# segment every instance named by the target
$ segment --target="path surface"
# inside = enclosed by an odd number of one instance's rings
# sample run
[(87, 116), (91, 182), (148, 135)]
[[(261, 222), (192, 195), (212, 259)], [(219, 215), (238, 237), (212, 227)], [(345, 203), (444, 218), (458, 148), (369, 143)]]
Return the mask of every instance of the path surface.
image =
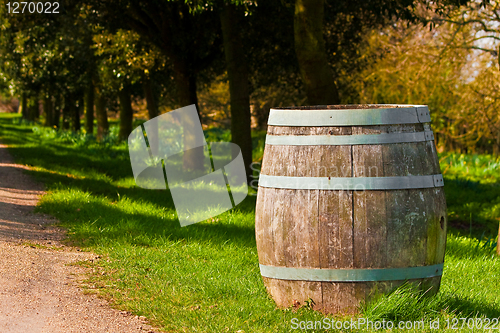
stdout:
[(74, 248), (65, 246), (60, 242), (64, 237), (64, 232), (50, 225), (54, 220), (40, 214), (34, 214), (33, 210), (39, 197), (43, 192), (43, 187), (21, 171), (28, 168), (14, 163), (5, 146), (0, 143), (0, 333), (59, 333), (114, 332), (118, 333), (155, 332), (152, 327), (146, 324), (142, 318), (110, 308), (107, 302), (94, 296), (83, 293), (78, 284), (84, 277), (85, 269), (69, 264), (83, 260), (96, 260), (96, 256), (90, 253), (80, 252)]

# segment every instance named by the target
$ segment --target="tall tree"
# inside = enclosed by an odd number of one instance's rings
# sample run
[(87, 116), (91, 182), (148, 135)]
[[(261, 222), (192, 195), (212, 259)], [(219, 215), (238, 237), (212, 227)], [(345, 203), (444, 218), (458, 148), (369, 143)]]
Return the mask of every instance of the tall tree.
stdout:
[[(4, 5), (0, 10), (0, 19), (2, 27), (0, 31), (0, 49), (3, 56), (0, 65), (1, 70), (8, 74), (18, 93), (26, 92), (30, 95), (36, 94), (40, 91), (45, 91), (46, 96), (43, 100), (53, 99), (51, 95), (60, 93), (79, 94), (82, 90), (85, 84), (84, 76), (88, 67), (87, 60), (91, 58), (91, 51), (87, 42), (93, 38), (88, 38), (90, 33), (89, 28), (88, 15), (82, 14), (83, 9), (71, 2), (65, 2), (60, 11), (65, 15), (43, 15), (26, 13), (22, 15), (2, 15), (5, 10)], [(44, 112), (46, 117), (45, 124), (53, 127), (53, 115)], [(70, 98), (65, 96), (67, 106), (71, 107), (69, 103)], [(51, 107), (43, 109), (47, 112)]]
[(142, 79), (142, 83), (144, 92), (144, 96), (146, 100), (148, 112), (148, 119), (152, 119), (158, 116), (159, 114), (158, 107), (155, 94), (152, 85), (151, 79), (149, 75), (148, 74), (144, 74)]
[[(221, 56), (221, 45), (220, 29), (210, 29), (210, 27), (219, 27), (219, 19), (216, 13), (207, 11), (192, 14), (188, 5), (183, 1), (119, 1), (114, 7), (103, 5), (96, 2), (96, 7), (107, 19), (109, 29), (132, 29), (161, 50), (172, 66), (178, 105), (183, 106), (194, 104), (198, 107), (197, 90), (198, 73), (208, 67), (217, 58)], [(195, 150), (189, 150), (184, 155), (184, 166), (189, 169), (202, 167), (202, 154)], [(184, 135), (184, 146), (191, 146), (200, 141), (199, 134), (191, 133)], [(190, 124), (184, 124), (187, 128)]]
[(230, 120), (232, 142), (236, 143), (241, 149), (245, 163), (248, 180), (251, 176), (252, 150), (251, 125), (250, 96), (255, 87), (271, 82), (275, 82), (277, 77), (282, 77), (284, 73), (295, 70), (295, 55), (286, 52), (291, 48), (293, 39), (289, 39), (289, 33), (292, 23), (290, 12), (278, 2), (258, 1), (260, 3), (235, 0), (221, 0), (217, 1), (191, 1), (190, 3), (195, 12), (213, 11), (219, 13), (225, 59), (225, 67), (229, 84)]
[(243, 45), (241, 41), (239, 19), (242, 15), (237, 10), (235, 4), (228, 4), (223, 7), (220, 14), (224, 45), (224, 50), (229, 81), (231, 116), (231, 127), (232, 141), (240, 147), (245, 165), (248, 183), (250, 182), (252, 173), (250, 166), (252, 162), (251, 116), (250, 107), (249, 76), (247, 62)]
[(323, 34), (324, 6), (324, 0), (296, 0), (295, 5), (294, 35), (295, 37), (295, 48), (301, 74), (304, 84), (309, 104), (315, 105), (338, 104), (340, 99), (332, 70), (327, 59)]
[(44, 93), (43, 106), (45, 117), (45, 121), (44, 125), (50, 127), (54, 126), (53, 104), (52, 97), (52, 91), (48, 88)]
[(120, 115), (119, 120), (120, 118), (119, 139), (122, 140), (126, 140), (132, 131), (133, 117), (133, 112), (131, 98), (131, 91), (130, 86), (126, 85), (118, 92), (120, 107)]
[[(126, 140), (132, 129), (132, 118), (133, 114), (131, 104), (131, 99), (132, 95), (136, 96), (144, 93), (148, 104), (148, 110), (156, 116), (158, 112), (155, 99), (155, 94), (150, 81), (156, 69), (161, 68), (162, 61), (158, 58), (159, 52), (150, 44), (144, 41), (139, 34), (133, 31), (119, 29), (114, 32), (101, 28), (98, 35), (94, 36), (94, 42), (96, 46), (97, 66), (98, 69), (96, 75), (101, 80), (100, 90), (106, 93), (118, 92), (118, 97), (120, 105), (120, 121), (119, 140)], [(138, 89), (141, 85), (143, 89)], [(102, 82), (106, 82), (105, 86)]]
[(60, 120), (62, 105), (63, 102), (62, 99), (60, 92), (59, 92), (54, 95), (53, 114), (53, 124), (54, 128), (59, 128), (60, 126)]
[(22, 117), (22, 118), (27, 120), (28, 118), (28, 100), (26, 95), (26, 91), (21, 93), (20, 106)]
[(96, 109), (97, 131), (97, 140), (102, 141), (109, 132), (109, 128), (108, 117), (106, 107), (106, 98), (102, 90), (103, 89), (96, 89), (96, 101), (95, 105)]
[(87, 134), (92, 135), (94, 130), (94, 103), (95, 89), (92, 80), (89, 81), (85, 94), (85, 130)]
[(39, 104), (37, 95), (32, 95), (30, 99), (29, 98), (28, 107), (29, 111), (28, 112), (28, 120), (32, 122), (33, 122), (38, 118), (39, 114)]
[(321, 0), (295, 0), (294, 34), (295, 38), (295, 48), (301, 75), (308, 99), (308, 104), (336, 104), (344, 100), (351, 102), (351, 100), (339, 94), (339, 81), (342, 75), (364, 68), (364, 61), (359, 62), (360, 55), (359, 48), (364, 34), (367, 30), (392, 23), (396, 19), (414, 22), (420, 19), (416, 9), (418, 4), (439, 12), (449, 7), (468, 2), (468, 0), (441, 0), (433, 2), (421, 2), (413, 0), (347, 0), (343, 1)]
[[(151, 78), (148, 73), (144, 73), (142, 79), (142, 83), (148, 111), (148, 115), (149, 119), (153, 119), (159, 115), (159, 112), (155, 95), (152, 85)], [(158, 126), (157, 122), (152, 122), (153, 126), (152, 125), (148, 133), (148, 142), (158, 142), (159, 139), (158, 134)], [(156, 144), (150, 144), (151, 153), (156, 157), (158, 153), (158, 145)]]

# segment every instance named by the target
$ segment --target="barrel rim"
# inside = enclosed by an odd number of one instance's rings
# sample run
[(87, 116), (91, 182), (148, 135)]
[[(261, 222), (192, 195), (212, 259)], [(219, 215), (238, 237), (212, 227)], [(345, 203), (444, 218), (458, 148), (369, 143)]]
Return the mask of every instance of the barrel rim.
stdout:
[(324, 105), (302, 106), (276, 107), (269, 108), (272, 110), (294, 110), (301, 111), (299, 110), (310, 111), (335, 110), (346, 110), (353, 111), (360, 110), (377, 109), (392, 108), (396, 109), (415, 108), (428, 108), (428, 105), (398, 104), (341, 104), (339, 105)]
[(286, 126), (299, 127), (322, 126), (353, 126), (376, 125), (412, 124), (421, 123), (428, 123), (432, 120), (427, 106), (389, 105), (375, 105), (373, 108), (366, 104), (366, 108), (352, 108), (357, 105), (351, 105), (344, 108), (337, 108), (325, 106), (323, 108), (314, 106), (279, 108), (272, 108), (269, 114), (268, 125), (273, 126)]

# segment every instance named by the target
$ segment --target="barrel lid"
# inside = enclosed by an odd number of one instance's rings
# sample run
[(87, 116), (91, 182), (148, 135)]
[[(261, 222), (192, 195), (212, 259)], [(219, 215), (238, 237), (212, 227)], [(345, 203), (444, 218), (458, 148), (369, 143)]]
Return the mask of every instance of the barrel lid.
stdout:
[(316, 106), (271, 108), (268, 121), (268, 125), (277, 126), (350, 126), (373, 125), (408, 124), (417, 123), (426, 123), (431, 121), (427, 105), (408, 105), (386, 104), (364, 104), (362, 105), (336, 105)]

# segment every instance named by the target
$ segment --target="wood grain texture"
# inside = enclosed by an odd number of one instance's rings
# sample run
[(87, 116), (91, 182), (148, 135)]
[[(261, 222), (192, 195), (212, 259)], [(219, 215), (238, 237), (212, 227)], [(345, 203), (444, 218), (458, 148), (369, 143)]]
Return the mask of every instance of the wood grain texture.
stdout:
[[(446, 205), (443, 188), (375, 191), (321, 190), (316, 189), (308, 190), (280, 189), (259, 187), (256, 212), (256, 238), (260, 264), (289, 267), (347, 269), (356, 268), (399, 268), (437, 264), (443, 262), (446, 242)], [(373, 145), (335, 146), (304, 146), (266, 145), (261, 172), (266, 175), (300, 177), (376, 177), (430, 175), (440, 173), (437, 155), (433, 141), (423, 142)], [(293, 281), (263, 278), (268, 291), (279, 307), (289, 307), (298, 302), (302, 305), (309, 299), (313, 300), (315, 309), (328, 313), (355, 313), (362, 303), (372, 301), (401, 285), (406, 281), (348, 282), (327, 282)], [(290, 127), (268, 126), (268, 135), (364, 135), (388, 133), (409, 133), (430, 130), (428, 124), (339, 127)], [(424, 279), (412, 279), (408, 281), (420, 288), (431, 289), (430, 294), (437, 292), (440, 282), (440, 277)]]

